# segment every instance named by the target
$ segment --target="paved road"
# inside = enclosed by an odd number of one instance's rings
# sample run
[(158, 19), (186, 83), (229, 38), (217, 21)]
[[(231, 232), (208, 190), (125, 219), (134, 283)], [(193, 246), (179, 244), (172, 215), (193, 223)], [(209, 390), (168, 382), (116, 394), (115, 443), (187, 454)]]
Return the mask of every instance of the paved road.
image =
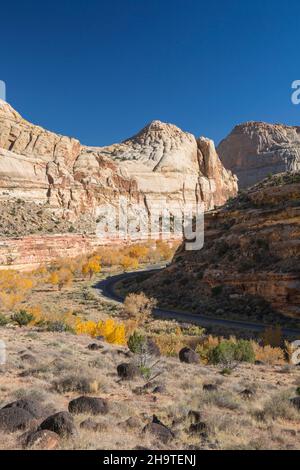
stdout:
[[(175, 319), (181, 321), (185, 321), (205, 327), (214, 326), (223, 326), (227, 328), (235, 328), (241, 330), (249, 330), (259, 332), (264, 331), (267, 325), (263, 324), (214, 318), (196, 314), (186, 313), (156, 308), (153, 312), (155, 317), (166, 319)], [(95, 288), (99, 290), (102, 296), (106, 297), (119, 303), (123, 303), (124, 298), (119, 295), (115, 292), (115, 286), (119, 281), (132, 278), (144, 272), (152, 272), (159, 271), (163, 266), (148, 266), (146, 269), (138, 271), (124, 273), (108, 277), (95, 285)], [(300, 339), (300, 330), (295, 329), (283, 328), (282, 333), (283, 331), (284, 336), (298, 336)]]

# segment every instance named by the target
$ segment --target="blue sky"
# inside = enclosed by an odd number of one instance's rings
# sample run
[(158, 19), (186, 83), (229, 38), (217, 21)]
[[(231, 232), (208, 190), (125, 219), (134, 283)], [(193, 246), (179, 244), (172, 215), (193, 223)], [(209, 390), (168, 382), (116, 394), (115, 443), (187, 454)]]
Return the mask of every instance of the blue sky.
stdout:
[(7, 100), (27, 119), (54, 131), (79, 138), (84, 144), (105, 145), (122, 140), (132, 135), (153, 119), (174, 123), (198, 136), (205, 135), (219, 141), (238, 123), (251, 120), (300, 124), (300, 107), (291, 104), (291, 82), (300, 78), (300, 2), (292, 0), (210, 0), (97, 0), (25, 1), (1, 2), (0, 53), (0, 80), (5, 80), (7, 87)]

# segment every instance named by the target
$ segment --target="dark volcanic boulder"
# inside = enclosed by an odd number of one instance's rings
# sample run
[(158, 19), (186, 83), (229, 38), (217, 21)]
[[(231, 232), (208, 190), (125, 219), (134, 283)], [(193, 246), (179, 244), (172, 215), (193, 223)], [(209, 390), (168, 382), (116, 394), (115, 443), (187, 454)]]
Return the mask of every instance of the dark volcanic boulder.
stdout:
[(76, 428), (74, 422), (73, 416), (67, 412), (59, 412), (50, 416), (40, 424), (40, 429), (46, 429), (54, 432), (61, 436), (65, 437), (69, 437), (77, 434)]
[(295, 397), (291, 399), (290, 400), (291, 404), (293, 405), (300, 410), (300, 396), (296, 396), (298, 397)]
[(143, 429), (143, 433), (147, 433), (156, 438), (156, 439), (164, 444), (168, 443), (174, 436), (173, 432), (166, 426), (155, 416), (154, 415), (152, 423), (147, 424)]
[(17, 407), (12, 407), (8, 408), (2, 408), (0, 411), (0, 430), (4, 431), (13, 432), (22, 429), (26, 429), (35, 418), (31, 413), (24, 409)]
[(134, 364), (130, 363), (122, 363), (117, 366), (117, 372), (119, 377), (124, 380), (130, 380), (134, 378), (138, 375), (139, 375), (139, 371), (138, 367)]
[(89, 413), (93, 415), (104, 414), (108, 413), (108, 408), (107, 401), (101, 398), (91, 397), (85, 396), (81, 396), (69, 402), (68, 408), (69, 412), (77, 414), (82, 413)]
[(19, 408), (25, 410), (31, 414), (34, 418), (40, 418), (44, 416), (45, 415), (45, 411), (43, 407), (37, 400), (29, 399), (21, 399), (10, 403), (3, 407), (3, 409), (15, 408)]
[(193, 350), (187, 347), (184, 348), (179, 351), (179, 358), (181, 362), (189, 363), (190, 364), (194, 363), (195, 364), (199, 363), (199, 355)]
[(88, 345), (88, 349), (93, 351), (103, 349), (103, 345), (95, 343), (92, 343)]

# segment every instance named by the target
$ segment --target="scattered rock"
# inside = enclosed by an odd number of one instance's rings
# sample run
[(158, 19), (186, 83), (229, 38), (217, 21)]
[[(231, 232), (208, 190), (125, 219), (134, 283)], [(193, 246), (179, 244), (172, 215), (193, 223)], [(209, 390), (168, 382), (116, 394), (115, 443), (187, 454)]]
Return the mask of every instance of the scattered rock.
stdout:
[(108, 410), (108, 406), (107, 401), (101, 398), (82, 396), (69, 402), (68, 409), (70, 413), (78, 414), (81, 413), (90, 413), (94, 415), (103, 414), (107, 414)]
[(131, 363), (122, 363), (117, 366), (117, 372), (119, 377), (124, 380), (130, 380), (134, 378), (138, 375), (140, 375), (140, 372), (137, 366)]
[(252, 399), (255, 394), (253, 390), (249, 389), (244, 389), (244, 390), (240, 392), (240, 394), (243, 398), (248, 399)]
[(10, 403), (3, 407), (3, 409), (15, 408), (19, 408), (25, 410), (31, 414), (34, 418), (41, 418), (46, 415), (45, 414), (45, 410), (41, 404), (36, 400), (27, 398), (29, 399), (21, 399)]
[(192, 425), (193, 424), (199, 423), (201, 420), (201, 415), (199, 411), (194, 410), (190, 410), (188, 413), (187, 418), (188, 422)]
[(46, 450), (54, 450), (58, 448), (60, 443), (60, 439), (58, 434), (54, 432), (47, 430), (37, 430), (39, 431), (32, 432), (28, 434), (25, 442), (24, 447), (33, 449)]
[(187, 347), (184, 348), (179, 351), (179, 358), (181, 362), (189, 363), (190, 364), (194, 363), (195, 364), (199, 363), (199, 355), (193, 350)]
[(295, 397), (291, 399), (290, 400), (291, 404), (293, 405), (300, 410), (300, 396), (296, 396), (298, 397)]
[(133, 417), (129, 417), (123, 424), (130, 428), (140, 428), (141, 424), (141, 420), (138, 417), (134, 416)]
[(167, 444), (170, 440), (174, 438), (174, 434), (173, 433), (168, 427), (161, 423), (154, 422), (147, 424), (143, 429), (143, 433), (148, 433), (164, 444)]
[(103, 423), (98, 423), (90, 418), (88, 418), (80, 423), (80, 428), (83, 429), (95, 432), (102, 432), (106, 430), (107, 428), (107, 426)]
[(200, 421), (196, 423), (190, 425), (189, 432), (193, 434), (201, 434), (207, 431), (207, 426), (205, 422), (202, 422)]
[(218, 389), (218, 386), (215, 384), (204, 384), (203, 386), (203, 390), (206, 391), (210, 391), (208, 392), (215, 391)]
[(31, 413), (24, 409), (17, 407), (12, 407), (10, 408), (0, 409), (0, 430), (4, 431), (13, 432), (22, 429), (26, 429), (35, 418)]
[(63, 437), (68, 437), (76, 435), (77, 431), (74, 422), (73, 416), (68, 412), (59, 412), (55, 414), (50, 416), (40, 424), (40, 429), (45, 430), (49, 430), (54, 432)]
[(20, 356), (20, 358), (21, 360), (26, 362), (32, 365), (35, 365), (37, 362), (36, 358), (32, 354), (26, 353)]
[(93, 351), (103, 349), (104, 346), (100, 344), (94, 343), (92, 343), (88, 345), (88, 349)]
[(163, 385), (159, 385), (157, 386), (153, 389), (152, 393), (165, 393), (166, 391), (166, 387)]

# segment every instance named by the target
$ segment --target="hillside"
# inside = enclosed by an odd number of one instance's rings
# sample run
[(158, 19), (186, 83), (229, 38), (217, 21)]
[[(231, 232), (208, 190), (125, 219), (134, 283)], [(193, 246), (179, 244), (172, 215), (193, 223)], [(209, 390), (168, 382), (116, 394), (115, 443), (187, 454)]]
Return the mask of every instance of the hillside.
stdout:
[(185, 251), (183, 244), (176, 254), (171, 264), (164, 270), (135, 285), (129, 285), (127, 290), (143, 291), (157, 298), (161, 307), (169, 306), (199, 313), (227, 318), (251, 319), (273, 324), (287, 322), (287, 316), (294, 324), (299, 325), (300, 311), (300, 173), (286, 173), (268, 179), (241, 193), (219, 210), (208, 212), (205, 217), (205, 247), (199, 251)]

